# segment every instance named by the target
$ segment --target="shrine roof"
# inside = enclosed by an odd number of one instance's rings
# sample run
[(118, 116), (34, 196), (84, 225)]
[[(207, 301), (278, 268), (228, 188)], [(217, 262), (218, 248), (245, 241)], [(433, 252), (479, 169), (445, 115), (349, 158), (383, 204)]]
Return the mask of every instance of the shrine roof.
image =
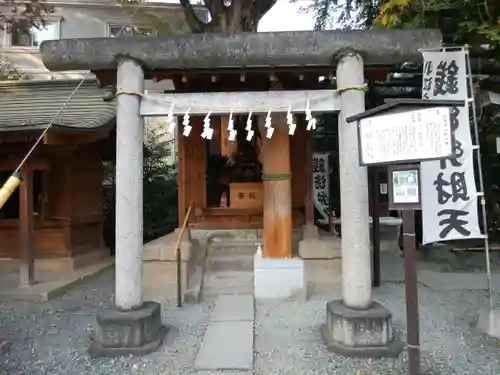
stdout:
[(434, 48), (441, 46), (441, 34), (439, 30), (427, 29), (393, 29), (372, 29), (368, 30), (348, 30), (315, 32), (309, 31), (226, 34), (188, 34), (165, 37), (130, 37), (79, 39), (67, 39), (44, 41), (41, 45), (42, 60), (46, 67), (53, 71), (76, 70), (90, 70), (94, 71), (115, 70), (120, 57), (127, 56), (139, 61), (146, 69), (168, 71), (213, 70), (292, 68), (330, 68), (335, 66), (339, 57), (347, 51), (354, 51), (362, 54), (366, 66), (390, 66), (404, 62), (421, 62), (422, 58), (419, 49)]
[[(42, 81), (9, 81), (0, 83), (0, 127), (0, 131), (10, 131), (29, 130), (45, 128), (67, 100), (78, 85), (81, 80), (56, 80), (50, 81), (44, 80)], [(96, 130), (110, 123), (116, 117), (116, 101), (105, 102), (103, 98), (107, 91), (99, 88), (95, 79), (89, 79), (83, 83), (53, 124), (54, 128), (61, 128), (67, 130)]]

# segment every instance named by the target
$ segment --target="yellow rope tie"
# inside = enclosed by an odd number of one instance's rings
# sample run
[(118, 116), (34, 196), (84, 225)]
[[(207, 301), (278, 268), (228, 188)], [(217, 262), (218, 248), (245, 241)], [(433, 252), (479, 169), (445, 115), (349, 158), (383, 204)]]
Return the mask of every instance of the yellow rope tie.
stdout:
[(340, 88), (339, 87), (336, 91), (339, 93), (342, 93), (346, 91), (353, 90), (364, 91), (368, 91), (368, 85), (364, 84), (360, 85), (348, 85), (344, 87)]
[(286, 172), (282, 173), (262, 173), (262, 180), (280, 180), (291, 179), (292, 177), (292, 173), (290, 172)]
[(0, 209), (2, 208), (10, 197), (20, 184), (21, 182), (21, 178), (18, 172), (14, 172), (0, 189)]

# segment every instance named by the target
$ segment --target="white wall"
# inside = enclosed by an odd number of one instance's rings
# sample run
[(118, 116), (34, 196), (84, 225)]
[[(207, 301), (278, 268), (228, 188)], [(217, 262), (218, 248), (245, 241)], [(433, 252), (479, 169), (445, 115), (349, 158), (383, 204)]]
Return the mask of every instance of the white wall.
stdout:
[[(132, 8), (123, 7), (117, 4), (115, 0), (96, 0), (74, 1), (61, 1), (55, 2), (61, 4), (54, 7), (54, 13), (46, 18), (52, 24), (49, 29), (38, 32), (42, 39), (96, 38), (108, 36), (108, 26), (129, 24), (139, 27), (150, 27), (156, 29), (159, 35), (175, 33), (189, 33), (182, 10), (178, 4), (154, 4), (142, 7), (137, 12)], [(41, 60), (38, 47), (10, 47), (10, 35), (0, 31), (0, 59), (9, 61), (18, 69), (35, 79), (81, 78), (85, 72), (73, 72), (51, 73), (46, 70)], [(200, 9), (200, 17), (206, 17), (206, 12)], [(8, 7), (0, 7), (0, 12), (8, 11)]]

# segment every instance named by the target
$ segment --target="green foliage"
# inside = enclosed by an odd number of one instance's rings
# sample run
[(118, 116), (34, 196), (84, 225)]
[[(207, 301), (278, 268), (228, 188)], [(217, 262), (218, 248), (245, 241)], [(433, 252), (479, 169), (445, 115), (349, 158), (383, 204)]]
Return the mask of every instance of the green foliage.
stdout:
[(424, 0), (312, 0), (312, 4), (304, 9), (307, 12), (312, 13), (315, 19), (315, 29), (320, 30), (332, 28), (336, 25), (345, 28), (368, 28), (373, 26), (393, 28), (442, 28), (444, 20), (455, 23), (453, 32), (455, 43), (473, 45), (489, 44), (491, 48), (500, 54), (500, 2), (496, 0)]
[[(144, 242), (148, 242), (171, 232), (178, 227), (177, 201), (178, 197), (177, 174), (177, 169), (175, 165), (168, 165), (167, 158), (169, 151), (169, 142), (162, 140), (162, 129), (153, 129), (147, 132), (144, 149), (143, 186), (143, 221)], [(105, 164), (105, 171), (104, 182), (109, 185), (105, 189), (104, 214), (105, 212), (104, 235), (106, 245), (114, 249), (115, 222), (115, 207), (114, 182), (115, 166), (111, 164)]]
[(500, 3), (496, 0), (473, 1), (455, 0), (427, 0), (423, 2), (419, 0), (383, 0), (380, 5), (375, 23), (377, 26), (388, 27), (437, 28), (446, 29), (451, 26), (452, 30), (444, 30), (444, 32), (452, 32), (454, 36), (454, 41), (458, 44), (480, 45), (487, 44), (498, 53), (500, 53)]
[(170, 166), (167, 162), (169, 141), (163, 140), (162, 129), (149, 129), (146, 139), (143, 180), (144, 196), (144, 241), (147, 242), (171, 232), (178, 226), (178, 218), (177, 209), (178, 205), (177, 194), (178, 189), (177, 182), (177, 171), (176, 166)]
[(31, 79), (28, 75), (24, 74), (14, 67), (12, 65), (10, 62), (4, 60), (4, 61), (0, 60), (0, 81), (5, 80), (15, 80), (15, 81)]
[[(52, 7), (48, 5), (42, 0), (2, 0), (0, 5), (9, 10), (8, 12), (4, 12), (0, 11), (0, 29), (9, 33), (13, 31), (23, 32), (27, 33), (32, 28), (41, 29), (45, 27), (45, 17), (53, 11)], [(31, 78), (20, 72), (0, 55), (0, 80), (25, 80)]]
[[(351, 29), (359, 29), (371, 27), (376, 16), (378, 8), (380, 4), (380, 0), (312, 0), (310, 5), (301, 8), (304, 12), (312, 14), (315, 20), (314, 30), (324, 30), (336, 28)], [(290, 0), (294, 3), (300, 3), (300, 0)]]
[(0, 6), (2, 6), (9, 10), (8, 12), (0, 12), (0, 29), (10, 31), (15, 30), (26, 31), (33, 27), (40, 29), (45, 26), (45, 17), (49, 14), (53, 12), (53, 7), (49, 5), (43, 0), (4, 0), (0, 2)]

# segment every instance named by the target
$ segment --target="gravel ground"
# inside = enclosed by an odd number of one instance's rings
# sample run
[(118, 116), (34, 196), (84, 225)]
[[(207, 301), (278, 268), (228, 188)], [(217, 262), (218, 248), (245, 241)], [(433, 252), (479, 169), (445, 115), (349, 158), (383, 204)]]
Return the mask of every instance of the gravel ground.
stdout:
[(159, 375), (190, 374), (198, 346), (204, 334), (213, 304), (213, 300), (197, 305), (187, 305), (181, 309), (176, 308), (174, 301), (163, 301), (163, 321), (171, 326), (164, 345), (159, 352), (141, 358), (91, 359), (86, 352), (96, 312), (111, 305), (113, 301), (114, 279), (113, 271), (109, 270), (76, 287), (59, 299), (44, 303), (22, 302), (0, 302), (1, 318), (0, 328), (11, 343), (10, 352), (0, 357), (0, 374), (17, 375), (122, 375), (130, 374), (145, 375)]
[[(395, 359), (367, 360), (345, 358), (331, 353), (326, 350), (319, 333), (320, 326), (324, 323), (327, 298), (318, 298), (303, 304), (295, 302), (277, 303), (257, 303), (256, 328), (256, 354), (255, 375), (279, 374), (322, 375), (355, 375), (358, 369), (362, 375), (398, 375), (407, 374), (406, 353)], [(422, 286), (419, 291), (420, 315), (420, 326), (422, 349), (422, 375), (451, 375), (500, 374), (500, 358), (499, 343), (476, 330), (474, 326), (480, 308), (487, 306), (487, 300), (484, 292), (470, 291), (453, 291), (437, 292)], [(386, 283), (376, 291), (375, 298), (391, 310), (395, 327), (400, 332), (405, 330), (404, 286), (400, 284)]]
[[(192, 367), (213, 306), (213, 300), (197, 305), (189, 305), (177, 310), (174, 301), (163, 301), (165, 321), (172, 327), (160, 352), (137, 358), (91, 359), (86, 352), (93, 325), (95, 313), (113, 304), (113, 271), (110, 270), (82, 284), (59, 299), (46, 303), (18, 302), (0, 302), (1, 315), (0, 330), (12, 344), (9, 354), (0, 357), (0, 374), (13, 375), (120, 375), (133, 374), (152, 375), (195, 374)], [(406, 375), (406, 356), (402, 355), (397, 359), (367, 360), (349, 359), (327, 352), (319, 336), (319, 327), (324, 322), (327, 299), (318, 297), (303, 304), (294, 301), (257, 303), (255, 375), (283, 374), (312, 375), (355, 375), (358, 369), (362, 375)], [(487, 305), (486, 293), (478, 291), (435, 291), (421, 286), (419, 293), (420, 302), (423, 375), (451, 375), (500, 374), (500, 358), (499, 343), (478, 332), (474, 327), (478, 311)], [(396, 330), (405, 330), (404, 289), (403, 284), (387, 283), (376, 291), (375, 297), (392, 311)]]

